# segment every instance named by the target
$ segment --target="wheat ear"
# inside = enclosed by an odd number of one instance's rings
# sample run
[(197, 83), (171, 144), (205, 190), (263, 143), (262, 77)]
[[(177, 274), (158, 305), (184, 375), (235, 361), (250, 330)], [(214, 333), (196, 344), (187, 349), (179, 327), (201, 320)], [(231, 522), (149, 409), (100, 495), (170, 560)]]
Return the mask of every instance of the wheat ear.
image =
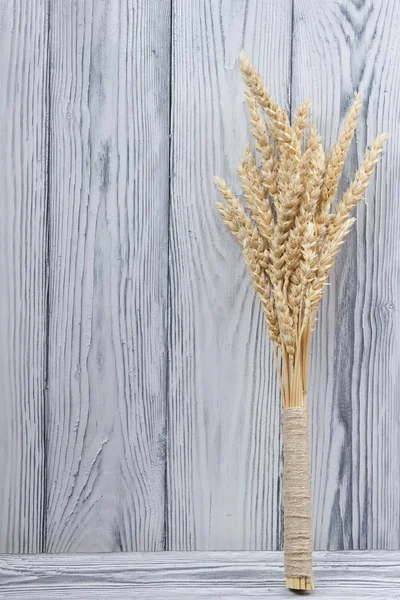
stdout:
[(248, 145), (238, 168), (246, 207), (221, 178), (214, 179), (225, 201), (216, 205), (225, 223), (241, 245), (251, 282), (260, 299), (273, 347), (283, 405), (284, 470), (284, 503), (285, 529), (284, 548), (286, 583), (291, 589), (312, 589), (311, 495), (308, 456), (308, 425), (307, 408), (308, 362), (310, 341), (323, 291), (336, 256), (354, 222), (352, 210), (361, 199), (382, 153), (387, 134), (382, 134), (371, 144), (352, 182), (339, 201), (335, 202), (341, 175), (362, 106), (361, 97), (356, 94), (338, 141), (326, 159), (318, 132), (314, 124), (310, 125), (311, 103), (307, 100), (295, 110), (292, 127), (285, 110), (279, 106), (265, 86), (260, 75), (242, 51), (238, 59), (245, 84), (252, 133), (259, 162)]

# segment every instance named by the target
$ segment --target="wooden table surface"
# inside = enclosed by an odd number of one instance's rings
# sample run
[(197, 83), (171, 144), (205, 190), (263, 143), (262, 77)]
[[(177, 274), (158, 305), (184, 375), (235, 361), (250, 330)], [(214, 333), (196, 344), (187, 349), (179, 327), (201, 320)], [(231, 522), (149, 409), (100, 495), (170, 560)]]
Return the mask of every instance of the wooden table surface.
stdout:
[[(0, 598), (28, 598), (44, 600), (64, 598), (80, 600), (107, 598), (111, 600), (124, 599), (179, 600), (190, 597), (194, 600), (218, 598), (229, 599), (294, 598), (296, 594), (285, 589), (283, 574), (283, 557), (281, 552), (153, 552), (149, 553), (120, 553), (29, 555), (0, 555)], [(308, 595), (313, 598), (336, 599), (400, 599), (400, 552), (382, 551), (314, 552), (314, 570), (316, 589)]]

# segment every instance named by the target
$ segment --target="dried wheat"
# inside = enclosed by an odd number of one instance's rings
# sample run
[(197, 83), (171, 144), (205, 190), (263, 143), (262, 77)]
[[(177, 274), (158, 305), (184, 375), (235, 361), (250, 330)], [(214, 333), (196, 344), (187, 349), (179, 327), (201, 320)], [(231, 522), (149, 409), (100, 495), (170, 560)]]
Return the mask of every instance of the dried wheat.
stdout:
[[(222, 179), (216, 178), (216, 183), (226, 202), (216, 204), (224, 221), (241, 245), (252, 284), (260, 298), (273, 347), (284, 407), (306, 407), (309, 344), (322, 294), (335, 258), (354, 221), (351, 211), (361, 199), (377, 163), (381, 156), (386, 134), (379, 136), (367, 151), (353, 181), (335, 205), (335, 200), (345, 160), (349, 150), (361, 108), (361, 98), (357, 93), (338, 141), (325, 159), (320, 137), (314, 124), (310, 124), (311, 103), (307, 101), (296, 109), (292, 128), (286, 111), (279, 106), (265, 87), (260, 75), (245, 55), (240, 52), (240, 67), (247, 90), (246, 95), (255, 149), (260, 158), (259, 166), (248, 145), (238, 169), (247, 210)], [(312, 579), (308, 576), (299, 578), (288, 576), (287, 585), (298, 589), (312, 586)], [(274, 344), (278, 346), (282, 360), (280, 367)]]

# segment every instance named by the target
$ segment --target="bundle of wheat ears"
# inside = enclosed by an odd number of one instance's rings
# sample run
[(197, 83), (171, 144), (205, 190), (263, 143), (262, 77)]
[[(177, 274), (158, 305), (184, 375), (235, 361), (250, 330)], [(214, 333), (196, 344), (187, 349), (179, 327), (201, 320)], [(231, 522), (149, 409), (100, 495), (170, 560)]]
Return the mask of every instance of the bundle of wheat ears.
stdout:
[(307, 406), (307, 388), (309, 344), (322, 294), (335, 258), (354, 221), (352, 210), (361, 199), (381, 154), (386, 134), (381, 135), (371, 144), (351, 184), (339, 200), (335, 200), (343, 167), (355, 130), (362, 104), (360, 96), (356, 94), (338, 141), (326, 157), (315, 125), (310, 123), (311, 104), (307, 100), (297, 108), (291, 126), (287, 113), (274, 100), (264, 85), (260, 75), (242, 51), (239, 56), (241, 72), (246, 86), (246, 95), (256, 155), (248, 146), (238, 167), (246, 208), (222, 179), (216, 177), (215, 181), (226, 202), (216, 204), (225, 223), (241, 245), (253, 287), (260, 298), (274, 352), (283, 405), (284, 482), (284, 553), (286, 584), (290, 589), (313, 589), (312, 568), (311, 494), (309, 456), (309, 426)]

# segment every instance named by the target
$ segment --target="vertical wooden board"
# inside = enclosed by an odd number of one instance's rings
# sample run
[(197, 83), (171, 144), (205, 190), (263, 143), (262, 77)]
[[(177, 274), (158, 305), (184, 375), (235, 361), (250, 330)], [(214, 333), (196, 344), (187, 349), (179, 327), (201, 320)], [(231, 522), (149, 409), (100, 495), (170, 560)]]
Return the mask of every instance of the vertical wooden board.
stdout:
[(247, 114), (238, 65), (238, 52), (242, 46), (258, 66), (271, 90), (284, 106), (288, 103), (291, 35), (291, 0), (269, 2), (236, 0), (224, 2), (174, 0), (173, 5), (172, 143), (172, 188), (170, 226), (170, 295), (167, 484), (168, 496), (167, 550), (208, 549), (273, 549), (281, 546), (281, 484), (280, 401), (274, 364), (258, 299), (251, 289), (239, 248), (221, 221), (215, 207), (218, 195), (213, 182), (214, 174), (222, 175), (238, 191), (238, 180), (235, 173), (248, 133)]
[(0, 124), (1, 138), (0, 161), (1, 194), (0, 245), (0, 276), (2, 283), (1, 312), (0, 359), (1, 412), (0, 432), (0, 552), (41, 552), (44, 544), (43, 516), (44, 506), (44, 445), (43, 428), (46, 361), (46, 250), (47, 216), (46, 152), (47, 130), (46, 103), (47, 65), (47, 2), (40, 0), (29, 2), (0, 0), (0, 75), (2, 83), (0, 93)]
[(342, 190), (348, 184), (360, 161), (367, 145), (381, 132), (390, 131), (390, 138), (382, 161), (366, 195), (366, 202), (358, 205), (356, 225), (343, 247), (327, 289), (312, 347), (310, 398), (312, 409), (312, 451), (315, 545), (319, 549), (398, 548), (400, 543), (400, 515), (399, 492), (400, 470), (400, 423), (399, 419), (400, 373), (398, 357), (400, 345), (400, 248), (398, 232), (400, 221), (398, 174), (400, 170), (398, 145), (400, 114), (399, 87), (400, 42), (398, 34), (400, 7), (394, 0), (347, 2), (294, 0), (293, 106), (309, 95), (314, 107), (313, 114), (328, 150), (338, 136), (355, 90), (359, 90), (364, 100), (364, 106), (342, 182)]
[(48, 552), (142, 550), (162, 550), (164, 543), (165, 418), (166, 386), (166, 320), (169, 121), (170, 2), (151, 3), (145, 0), (68, 2), (58, 0), (51, 4), (51, 175), (50, 206), (50, 349), (48, 423)]

